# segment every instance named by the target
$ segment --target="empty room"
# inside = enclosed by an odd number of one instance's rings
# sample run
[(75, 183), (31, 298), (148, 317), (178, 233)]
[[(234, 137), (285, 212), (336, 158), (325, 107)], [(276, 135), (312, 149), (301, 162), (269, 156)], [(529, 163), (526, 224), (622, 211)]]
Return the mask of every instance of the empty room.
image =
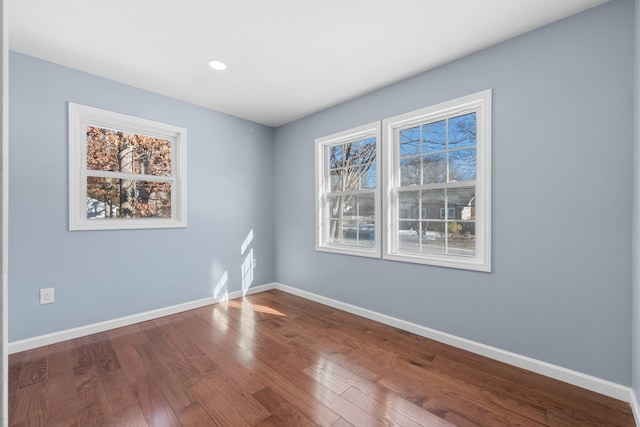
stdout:
[(276, 1), (162, 1), (2, 0), (2, 290), (2, 422), (9, 426), (379, 426), (640, 426), (640, 99), (640, 0)]

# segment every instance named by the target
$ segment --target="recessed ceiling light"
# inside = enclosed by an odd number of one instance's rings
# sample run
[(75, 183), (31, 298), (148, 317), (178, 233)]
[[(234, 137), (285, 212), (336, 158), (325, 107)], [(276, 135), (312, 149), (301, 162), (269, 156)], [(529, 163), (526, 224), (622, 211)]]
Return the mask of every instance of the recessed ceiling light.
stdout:
[(224, 62), (217, 60), (210, 60), (208, 64), (213, 69), (219, 71), (225, 70), (227, 67), (227, 66)]

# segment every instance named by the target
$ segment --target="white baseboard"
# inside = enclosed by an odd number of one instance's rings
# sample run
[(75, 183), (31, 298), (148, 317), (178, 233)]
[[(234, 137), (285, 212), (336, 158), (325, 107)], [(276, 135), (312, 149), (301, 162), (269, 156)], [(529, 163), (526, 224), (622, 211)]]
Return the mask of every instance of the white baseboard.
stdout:
[(18, 341), (12, 342), (8, 344), (8, 354), (11, 354), (76, 338), (142, 322), (217, 303), (225, 300), (232, 299), (255, 293), (266, 291), (274, 288), (275, 284), (267, 284), (250, 288), (245, 292), (241, 290), (230, 292), (219, 297), (210, 297), (176, 305), (102, 322), (66, 330)]
[(518, 367), (596, 392), (629, 403), (631, 399), (631, 388), (619, 384), (528, 357), (483, 344), (389, 316), (292, 287), (284, 284), (276, 283), (274, 288), (289, 293), (376, 321), (440, 342)]
[(630, 404), (634, 418), (636, 426), (640, 426), (640, 403), (638, 399), (638, 396), (633, 389), (631, 389), (630, 398), (631, 401)]
[(640, 425), (640, 407), (637, 396), (631, 388), (592, 376), (528, 357), (459, 337), (343, 302), (279, 283), (271, 283), (251, 288), (247, 292), (235, 291), (218, 298), (211, 297), (120, 318), (85, 326), (9, 343), (8, 350), (10, 354), (133, 324), (193, 309), (231, 299), (272, 289), (276, 289), (385, 324), (502, 362), (534, 372), (605, 395), (620, 400), (630, 403), (637, 425)]

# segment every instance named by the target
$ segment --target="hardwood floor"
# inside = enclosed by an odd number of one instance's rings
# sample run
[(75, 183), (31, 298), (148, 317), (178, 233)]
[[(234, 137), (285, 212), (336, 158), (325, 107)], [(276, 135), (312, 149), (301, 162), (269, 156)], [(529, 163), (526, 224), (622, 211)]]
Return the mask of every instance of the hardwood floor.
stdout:
[(305, 426), (368, 426), (391, 425), (414, 426), (590, 426), (634, 426), (630, 408), (626, 403), (494, 361), (378, 323), (275, 290), (150, 321), (11, 355), (9, 378), (9, 414), (11, 426)]

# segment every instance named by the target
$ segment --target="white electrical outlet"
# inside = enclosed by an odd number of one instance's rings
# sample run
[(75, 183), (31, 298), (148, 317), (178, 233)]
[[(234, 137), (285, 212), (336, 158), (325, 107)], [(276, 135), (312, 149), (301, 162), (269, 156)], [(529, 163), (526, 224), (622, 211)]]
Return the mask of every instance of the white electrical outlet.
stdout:
[(42, 288), (44, 289), (40, 289), (40, 304), (46, 304), (53, 303), (54, 301), (54, 288)]
[(252, 261), (252, 268), (255, 269), (257, 268), (257, 262), (256, 258), (253, 258)]

